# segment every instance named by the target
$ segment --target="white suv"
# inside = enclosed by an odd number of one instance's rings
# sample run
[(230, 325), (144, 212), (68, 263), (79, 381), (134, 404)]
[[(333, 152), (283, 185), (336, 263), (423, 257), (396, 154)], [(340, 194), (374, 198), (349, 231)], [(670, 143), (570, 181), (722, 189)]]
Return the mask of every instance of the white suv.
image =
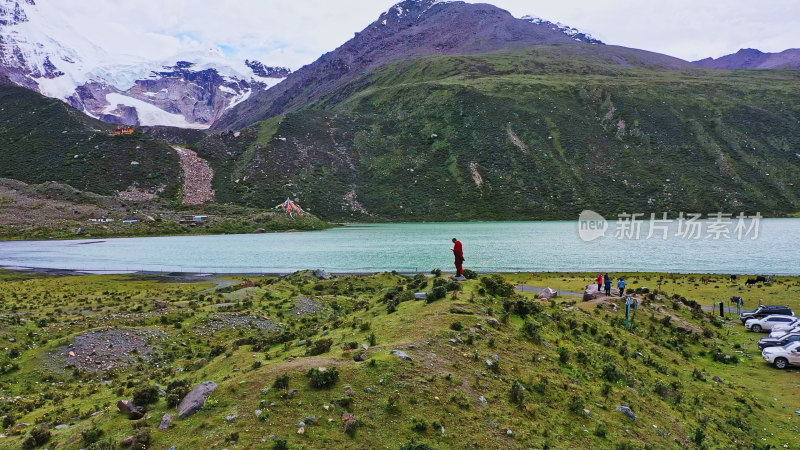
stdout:
[(759, 318), (748, 319), (745, 323), (745, 327), (751, 331), (759, 333), (765, 330), (771, 330), (774, 325), (783, 325), (791, 323), (795, 318), (794, 316), (778, 315), (771, 315), (758, 319)]
[(771, 329), (772, 332), (781, 331), (789, 331), (795, 328), (800, 327), (800, 318), (795, 317), (791, 322), (780, 324), (775, 324)]
[(783, 369), (790, 365), (795, 365), (800, 366), (800, 341), (796, 342), (793, 342), (783, 347), (770, 347), (766, 348), (762, 351), (762, 355), (765, 360), (779, 369)]
[(769, 335), (770, 338), (779, 338), (787, 334), (795, 332), (800, 332), (800, 325), (796, 326), (792, 328), (785, 328), (780, 325), (775, 325), (772, 329)]

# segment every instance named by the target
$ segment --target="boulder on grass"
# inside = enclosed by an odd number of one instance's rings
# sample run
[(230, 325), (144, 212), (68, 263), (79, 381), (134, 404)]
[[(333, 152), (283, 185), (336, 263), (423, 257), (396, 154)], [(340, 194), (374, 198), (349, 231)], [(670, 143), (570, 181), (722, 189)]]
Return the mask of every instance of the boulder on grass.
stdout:
[(558, 292), (555, 290), (549, 287), (547, 287), (540, 292), (538, 296), (539, 299), (549, 299), (554, 298), (558, 296)]
[(183, 398), (178, 407), (179, 411), (179, 418), (184, 419), (190, 417), (198, 411), (204, 406), (205, 402), (212, 392), (218, 387), (217, 383), (211, 381), (207, 381), (197, 386)]
[(596, 284), (591, 284), (586, 287), (583, 296), (583, 300), (584, 302), (593, 300), (602, 297), (603, 295), (598, 289)]

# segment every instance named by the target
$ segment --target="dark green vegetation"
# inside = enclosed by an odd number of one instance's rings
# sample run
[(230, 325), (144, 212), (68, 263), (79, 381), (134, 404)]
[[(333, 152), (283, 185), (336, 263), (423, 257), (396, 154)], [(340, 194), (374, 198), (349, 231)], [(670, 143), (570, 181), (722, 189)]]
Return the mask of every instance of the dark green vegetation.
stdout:
[[(311, 215), (300, 218), (293, 218), (281, 211), (267, 211), (233, 205), (211, 204), (199, 206), (188, 206), (166, 199), (133, 201), (78, 190), (63, 184), (50, 182), (32, 186), (18, 181), (0, 178), (0, 240), (29, 239), (61, 239), (122, 237), (198, 234), (235, 234), (295, 230), (319, 230), (332, 226)], [(193, 226), (180, 223), (182, 216), (195, 214), (207, 215), (209, 219)], [(116, 219), (111, 223), (92, 223), (89, 219), (108, 218)], [(130, 224), (122, 223), (127, 219), (138, 219), (140, 223)]]
[[(630, 288), (644, 292), (632, 330), (625, 330), (623, 309), (601, 301), (570, 306), (570, 298), (542, 301), (510, 292), (508, 280), (531, 282), (530, 274), (483, 277), (458, 284), (434, 277), (382, 274), (320, 280), (304, 272), (213, 291), (217, 279), (201, 281), (165, 276), (101, 276), (57, 277), (0, 271), (0, 411), (3, 448), (34, 448), (49, 440), (49, 448), (116, 448), (129, 436), (139, 448), (351, 448), (423, 449), (436, 448), (652, 448), (778, 448), (796, 441), (797, 370), (779, 371), (766, 366), (755, 348), (756, 335), (746, 332), (735, 318), (720, 320), (685, 305), (694, 300), (707, 304), (717, 299), (714, 292), (686, 293), (696, 284), (692, 275), (628, 274)], [(175, 407), (191, 388), (206, 380), (220, 383), (199, 412), (187, 419), (178, 419)], [(538, 274), (536, 279), (562, 291), (593, 282), (588, 275)], [(781, 277), (760, 288), (764, 295), (797, 293), (798, 278)], [(147, 409), (143, 419), (132, 420), (114, 406), (119, 399), (134, 399)], [(413, 292), (443, 288), (445, 297), (432, 301), (413, 300)], [(176, 417), (167, 431), (156, 429), (167, 411)], [(616, 409), (628, 405), (636, 420)], [(406, 353), (410, 361), (392, 354), (395, 349)], [(723, 284), (722, 277), (712, 276), (712, 283)]]
[(128, 136), (110, 136), (109, 132), (116, 127), (90, 118), (59, 100), (47, 98), (28, 89), (0, 83), (0, 176), (34, 184), (55, 181), (69, 185), (77, 189), (108, 195), (132, 189), (169, 197), (176, 195), (180, 187), (181, 173), (178, 157), (172, 149), (162, 141), (138, 132)]
[(238, 138), (231, 133), (209, 137), (194, 147), (216, 167), (215, 187), (221, 199), (265, 208), (291, 195), (324, 219), (430, 220), (574, 219), (583, 208), (611, 215), (622, 212), (743, 211), (779, 216), (800, 211), (800, 159), (796, 154), (800, 144), (800, 104), (794, 94), (800, 75), (797, 71), (684, 71), (617, 65), (613, 51), (593, 54), (591, 46), (538, 46), (525, 50), (468, 56), (435, 56), (396, 62), (368, 74), (301, 110), (268, 120), (244, 130)]

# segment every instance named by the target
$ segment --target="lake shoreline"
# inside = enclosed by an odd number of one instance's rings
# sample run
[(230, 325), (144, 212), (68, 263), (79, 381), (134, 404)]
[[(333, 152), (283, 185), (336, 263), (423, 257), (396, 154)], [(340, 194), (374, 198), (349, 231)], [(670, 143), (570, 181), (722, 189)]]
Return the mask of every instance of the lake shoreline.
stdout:
[(251, 274), (286, 274), (305, 269), (323, 269), (330, 273), (365, 274), (395, 271), (399, 273), (428, 273), (436, 268), (452, 272), (452, 238), (456, 237), (464, 243), (467, 268), (483, 273), (561, 272), (565, 273), (636, 272), (660, 273), (800, 275), (800, 257), (790, 244), (800, 241), (800, 219), (763, 219), (760, 233), (754, 238), (736, 239), (735, 235), (725, 239), (690, 239), (674, 236), (678, 227), (668, 230), (670, 238), (647, 238), (645, 230), (640, 239), (619, 239), (612, 230), (598, 239), (585, 239), (576, 222), (489, 222), (406, 224), (347, 224), (315, 233), (287, 232), (130, 238), (91, 238), (75, 240), (25, 241), (0, 242), (0, 267), (46, 270), (64, 270), (89, 273), (152, 273)]

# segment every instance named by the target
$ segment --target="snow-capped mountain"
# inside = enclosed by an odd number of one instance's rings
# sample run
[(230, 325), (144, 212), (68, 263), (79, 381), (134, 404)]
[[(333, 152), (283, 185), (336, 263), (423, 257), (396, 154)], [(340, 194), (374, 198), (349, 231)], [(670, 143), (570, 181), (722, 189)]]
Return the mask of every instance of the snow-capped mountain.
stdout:
[(541, 18), (529, 15), (525, 15), (520, 19), (537, 25), (542, 25), (547, 27), (554, 31), (559, 31), (571, 37), (576, 41), (594, 44), (603, 44), (603, 42), (595, 38), (591, 35), (583, 32), (573, 27), (571, 27), (560, 22), (554, 23)]
[(68, 24), (54, 16), (53, 10), (36, 4), (43, 0), (0, 0), (0, 72), (17, 84), (37, 90), (45, 95), (63, 100), (92, 116), (108, 122), (152, 126), (159, 125), (189, 128), (206, 128), (225, 111), (246, 99), (255, 91), (267, 89), (279, 83), (291, 72), (287, 69), (267, 66), (257, 61), (239, 61), (228, 57), (218, 48), (174, 55), (170, 58), (155, 61), (121, 52), (110, 52), (96, 45)]

